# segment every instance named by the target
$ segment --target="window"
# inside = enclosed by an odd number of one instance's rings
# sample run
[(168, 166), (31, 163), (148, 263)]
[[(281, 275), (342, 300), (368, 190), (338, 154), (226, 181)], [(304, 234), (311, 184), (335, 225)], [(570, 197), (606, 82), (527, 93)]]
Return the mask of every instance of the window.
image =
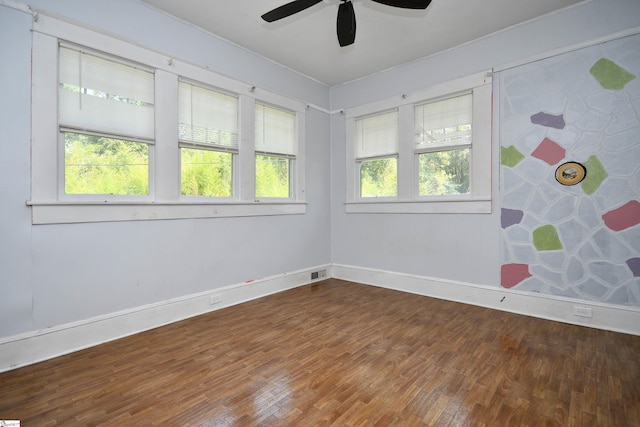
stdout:
[(346, 112), (347, 164), (347, 212), (426, 213), (491, 212), (491, 76), (486, 72), (434, 86), (421, 92), (354, 108)]
[(399, 146), (398, 127), (398, 113), (396, 109), (392, 111), (357, 119), (355, 124), (356, 128), (355, 142), (356, 146), (356, 160), (360, 171), (359, 176), (360, 197), (393, 197), (397, 195), (397, 159)]
[(233, 197), (234, 166), (238, 152), (238, 97), (225, 94), (184, 82), (179, 82), (179, 135), (181, 170), (181, 195), (188, 196)]
[(418, 174), (418, 196), (435, 196), (461, 194), (468, 194), (470, 190), (469, 178), (472, 126), (472, 94), (468, 93), (441, 100), (418, 105), (414, 109), (415, 117), (414, 121), (415, 129), (415, 148)]
[(255, 198), (289, 198), (291, 193), (291, 183), (290, 176), (292, 164), (295, 160), (296, 134), (296, 125), (295, 114), (280, 109), (257, 103), (255, 110)]
[(294, 214), (305, 213), (305, 104), (218, 74), (212, 71), (46, 15), (41, 13), (34, 24), (32, 58), (32, 110), (31, 149), (32, 198), (29, 202), (34, 224)]
[(64, 147), (64, 195), (148, 195), (150, 146), (154, 144), (154, 73), (129, 63), (125, 63), (81, 48), (59, 45), (59, 129)]

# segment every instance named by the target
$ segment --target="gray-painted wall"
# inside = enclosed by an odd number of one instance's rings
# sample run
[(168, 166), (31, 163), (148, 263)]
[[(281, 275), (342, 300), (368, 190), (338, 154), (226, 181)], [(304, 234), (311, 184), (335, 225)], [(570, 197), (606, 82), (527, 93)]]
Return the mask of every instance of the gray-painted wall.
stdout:
[[(426, 215), (345, 214), (345, 155), (344, 116), (307, 110), (307, 214), (286, 216), (32, 226), (26, 201), (30, 199), (30, 14), (0, 5), (0, 53), (5, 60), (0, 68), (0, 118), (0, 337), (26, 332), (258, 278), (331, 262), (489, 285), (499, 286), (499, 244), (497, 140), (493, 142), (494, 214)], [(28, 3), (115, 34), (134, 42), (195, 63), (266, 89), (332, 110), (353, 106), (421, 89), (445, 80), (509, 63), (563, 47), (586, 42), (640, 25), (640, 3), (636, 0), (596, 0), (487, 37), (465, 46), (330, 89), (265, 59), (161, 14), (134, 0), (93, 0), (89, 6), (83, 0), (33, 0)]]
[[(30, 198), (30, 73), (31, 14), (0, 4), (0, 53), (5, 60), (0, 68), (0, 108), (2, 120), (0, 137), (0, 337), (36, 330), (251, 280), (330, 263), (330, 188), (327, 180), (330, 159), (329, 116), (310, 107), (306, 119), (307, 164), (306, 171), (307, 213), (300, 215), (158, 221), (146, 221), (32, 226), (27, 202)], [(198, 64), (204, 64), (219, 72), (296, 99), (328, 108), (328, 89), (285, 68), (170, 18), (134, 1), (93, 0), (90, 6), (84, 1), (34, 1), (30, 3), (146, 46)]]
[(30, 211), (25, 202), (29, 199), (30, 189), (30, 63), (31, 35), (29, 31), (31, 24), (31, 15), (0, 6), (0, 54), (2, 58), (11, 58), (10, 62), (4, 59), (0, 71), (0, 121), (0, 331), (0, 336), (34, 329), (32, 317), (32, 306), (33, 290), (32, 281), (33, 269), (32, 248), (31, 244), (32, 234)]
[[(345, 139), (344, 116), (336, 114), (332, 116), (332, 240), (332, 259), (334, 263), (364, 267), (492, 286), (500, 286), (499, 240), (500, 227), (498, 171), (500, 122), (494, 118), (493, 158), (492, 171), (493, 193), (492, 214), (430, 214), (420, 215), (398, 214), (346, 214), (344, 209), (345, 195)], [(596, 0), (580, 4), (494, 34), (445, 52), (348, 83), (331, 88), (332, 110), (340, 110), (413, 92), (455, 78), (486, 70), (496, 69), (575, 46), (580, 46), (640, 26), (640, 0)], [(498, 99), (494, 91), (494, 109), (499, 108)], [(498, 86), (495, 76), (494, 89)]]

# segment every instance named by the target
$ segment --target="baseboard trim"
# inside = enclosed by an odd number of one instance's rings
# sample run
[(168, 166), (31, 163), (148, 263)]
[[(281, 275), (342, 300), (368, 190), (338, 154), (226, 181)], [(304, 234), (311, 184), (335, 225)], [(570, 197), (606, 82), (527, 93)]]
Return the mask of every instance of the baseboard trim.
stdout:
[[(530, 293), (503, 288), (434, 278), (360, 267), (334, 264), (332, 268), (332, 276), (336, 278), (431, 297), (473, 305), (566, 323), (635, 335), (640, 335), (640, 309), (633, 307), (626, 307), (588, 301)], [(593, 314), (590, 318), (575, 316), (574, 308), (587, 309)]]
[[(269, 295), (308, 284), (331, 277), (331, 265), (327, 264), (296, 271), (244, 282), (143, 306), (106, 315), (0, 339), (0, 372), (11, 370), (84, 349), (182, 320)], [(326, 270), (326, 276), (311, 281), (311, 272)]]
[[(89, 319), (0, 339), (0, 372), (8, 371), (94, 346), (196, 316), (329, 278), (334, 278), (426, 296), (561, 322), (640, 336), (640, 309), (517, 291), (510, 289), (367, 268), (335, 264), (327, 264), (240, 283), (200, 293), (185, 296)], [(592, 318), (574, 316), (575, 307), (590, 309)], [(326, 276), (311, 280), (311, 272), (325, 270)]]

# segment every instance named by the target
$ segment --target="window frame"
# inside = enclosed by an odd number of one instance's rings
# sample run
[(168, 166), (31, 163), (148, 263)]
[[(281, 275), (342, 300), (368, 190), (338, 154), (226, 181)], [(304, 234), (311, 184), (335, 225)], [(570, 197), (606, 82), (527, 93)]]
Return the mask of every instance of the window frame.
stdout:
[[(459, 198), (466, 199), (471, 195), (472, 186), (471, 175), (473, 160), (473, 116), (472, 118), (472, 132), (471, 141), (463, 143), (449, 142), (438, 142), (431, 144), (425, 144), (419, 145), (414, 143), (414, 167), (416, 172), (415, 189), (415, 196), (417, 200), (432, 201), (437, 201), (441, 199), (455, 199)], [(441, 195), (424, 195), (420, 194), (420, 172), (419, 167), (421, 154), (440, 153), (450, 151), (459, 150), (461, 149), (469, 149), (469, 165), (470, 169), (469, 186), (469, 193)], [(423, 105), (451, 99), (461, 96), (468, 95), (472, 95), (472, 104), (474, 98), (472, 90), (466, 90), (461, 92), (448, 95), (434, 99), (431, 99), (413, 104), (415, 119), (415, 109)], [(414, 120), (413, 129), (415, 130), (416, 125)]]
[[(31, 199), (26, 204), (32, 208), (32, 224), (42, 224), (219, 217), (300, 214), (306, 213), (305, 188), (305, 134), (306, 104), (216, 73), (210, 70), (90, 29), (85, 28), (41, 13), (33, 26), (32, 48)], [(60, 127), (58, 121), (58, 45), (63, 42), (82, 47), (153, 69), (155, 74), (155, 141), (149, 145), (149, 196), (100, 195), (96, 198), (83, 195), (64, 196), (64, 152), (60, 150)], [(180, 79), (236, 95), (239, 101), (239, 150), (234, 195), (230, 200), (197, 196), (181, 196), (180, 154), (178, 136), (178, 83)], [(296, 184), (288, 199), (255, 200), (255, 178), (253, 128), (255, 102), (270, 104), (296, 113), (297, 153), (295, 165), (291, 172), (291, 180)]]
[[(178, 155), (178, 160), (180, 164), (180, 173), (179, 177), (180, 185), (180, 200), (189, 201), (196, 201), (222, 203), (236, 201), (239, 190), (238, 183), (240, 177), (238, 171), (240, 148), (240, 100), (238, 95), (227, 91), (223, 89), (204, 84), (204, 83), (191, 80), (183, 77), (178, 77), (178, 86), (182, 83), (191, 85), (206, 90), (216, 92), (219, 94), (231, 96), (236, 98), (238, 102), (238, 107), (236, 112), (237, 116), (238, 136), (238, 148), (225, 148), (221, 146), (213, 144), (184, 141), (178, 137), (177, 143), (179, 152)], [(231, 195), (227, 197), (221, 196), (185, 195), (182, 194), (182, 148), (198, 150), (211, 151), (222, 153), (231, 153), (232, 172)]]
[[(393, 153), (374, 153), (368, 156), (357, 156), (357, 149), (354, 142), (354, 148), (356, 151), (355, 159), (356, 163), (357, 177), (357, 195), (359, 199), (370, 201), (370, 200), (383, 201), (392, 201), (397, 198), (398, 190), (398, 178), (397, 176), (399, 153), (400, 148), (399, 135), (397, 135), (398, 139), (398, 145)], [(362, 196), (362, 167), (364, 162), (367, 162), (379, 160), (386, 160), (389, 159), (395, 159), (396, 165), (396, 196)], [(361, 116), (355, 118), (354, 126), (356, 134), (354, 134), (354, 139), (357, 135), (357, 129), (359, 121), (381, 116), (392, 113), (399, 119), (399, 113), (398, 108), (392, 108), (387, 110)], [(399, 132), (399, 125), (397, 131)]]
[[(132, 201), (147, 202), (152, 200), (153, 188), (152, 172), (154, 168), (154, 154), (155, 136), (143, 138), (132, 134), (113, 132), (103, 129), (82, 128), (78, 126), (71, 126), (63, 124), (60, 118), (57, 125), (58, 131), (58, 172), (58, 200), (72, 202), (76, 201), (99, 202), (107, 198), (112, 201)], [(100, 136), (132, 142), (146, 144), (148, 151), (147, 183), (148, 187), (147, 194), (130, 195), (120, 194), (80, 194), (66, 193), (66, 170), (65, 147), (65, 136), (68, 132), (83, 135), (89, 135)], [(77, 44), (59, 40), (56, 51), (59, 55), (60, 49), (76, 50), (99, 58), (133, 68), (142, 69), (152, 74), (155, 80), (154, 70), (146, 66), (136, 62), (100, 52)], [(60, 111), (59, 102), (60, 90), (58, 81), (56, 95), (56, 111)]]
[[(421, 91), (352, 108), (345, 111), (346, 147), (346, 191), (345, 212), (350, 213), (491, 213), (491, 207), (492, 77), (492, 72), (482, 72), (435, 85)], [(469, 92), (473, 94), (472, 131), (472, 139), (470, 157), (470, 190), (469, 194), (453, 195), (419, 195), (418, 164), (418, 156), (424, 149), (416, 147), (414, 136), (414, 110), (415, 106), (456, 96)], [(377, 198), (360, 196), (359, 164), (355, 154), (355, 123), (357, 119), (397, 108), (399, 112), (399, 133), (400, 143), (397, 166), (398, 192), (396, 197)]]
[[(279, 201), (290, 199), (295, 196), (298, 182), (294, 179), (294, 173), (297, 167), (297, 159), (299, 148), (300, 147), (294, 146), (294, 153), (281, 153), (273, 151), (260, 150), (254, 147), (254, 168), (257, 164), (257, 156), (273, 157), (288, 160), (289, 188), (289, 193), (288, 197), (279, 197), (257, 196), (255, 186), (254, 189), (254, 196), (257, 201)], [(254, 114), (259, 104), (264, 108), (270, 108), (293, 114), (295, 117), (295, 111), (290, 110), (268, 103), (256, 100), (254, 104)], [(298, 124), (296, 119), (294, 116), (294, 128), (296, 133)], [(257, 174), (254, 174), (255, 177), (254, 186), (257, 182)], [(296, 135), (295, 137), (296, 141), (300, 135)]]

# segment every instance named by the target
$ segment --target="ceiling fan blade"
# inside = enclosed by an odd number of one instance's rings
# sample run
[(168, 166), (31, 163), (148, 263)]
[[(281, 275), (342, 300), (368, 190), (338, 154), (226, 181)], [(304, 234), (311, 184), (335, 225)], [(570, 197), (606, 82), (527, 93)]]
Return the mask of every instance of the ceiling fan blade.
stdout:
[(322, 0), (295, 0), (291, 2), (286, 4), (285, 4), (266, 13), (261, 16), (263, 20), (268, 22), (272, 22), (289, 16), (304, 10), (318, 3), (322, 2)]
[(426, 9), (432, 1), (430, 0), (372, 0), (374, 2), (400, 8), (415, 9)]
[(354, 43), (356, 31), (356, 20), (353, 5), (350, 0), (344, 1), (339, 6), (337, 18), (337, 33), (339, 44), (342, 47), (347, 46)]

